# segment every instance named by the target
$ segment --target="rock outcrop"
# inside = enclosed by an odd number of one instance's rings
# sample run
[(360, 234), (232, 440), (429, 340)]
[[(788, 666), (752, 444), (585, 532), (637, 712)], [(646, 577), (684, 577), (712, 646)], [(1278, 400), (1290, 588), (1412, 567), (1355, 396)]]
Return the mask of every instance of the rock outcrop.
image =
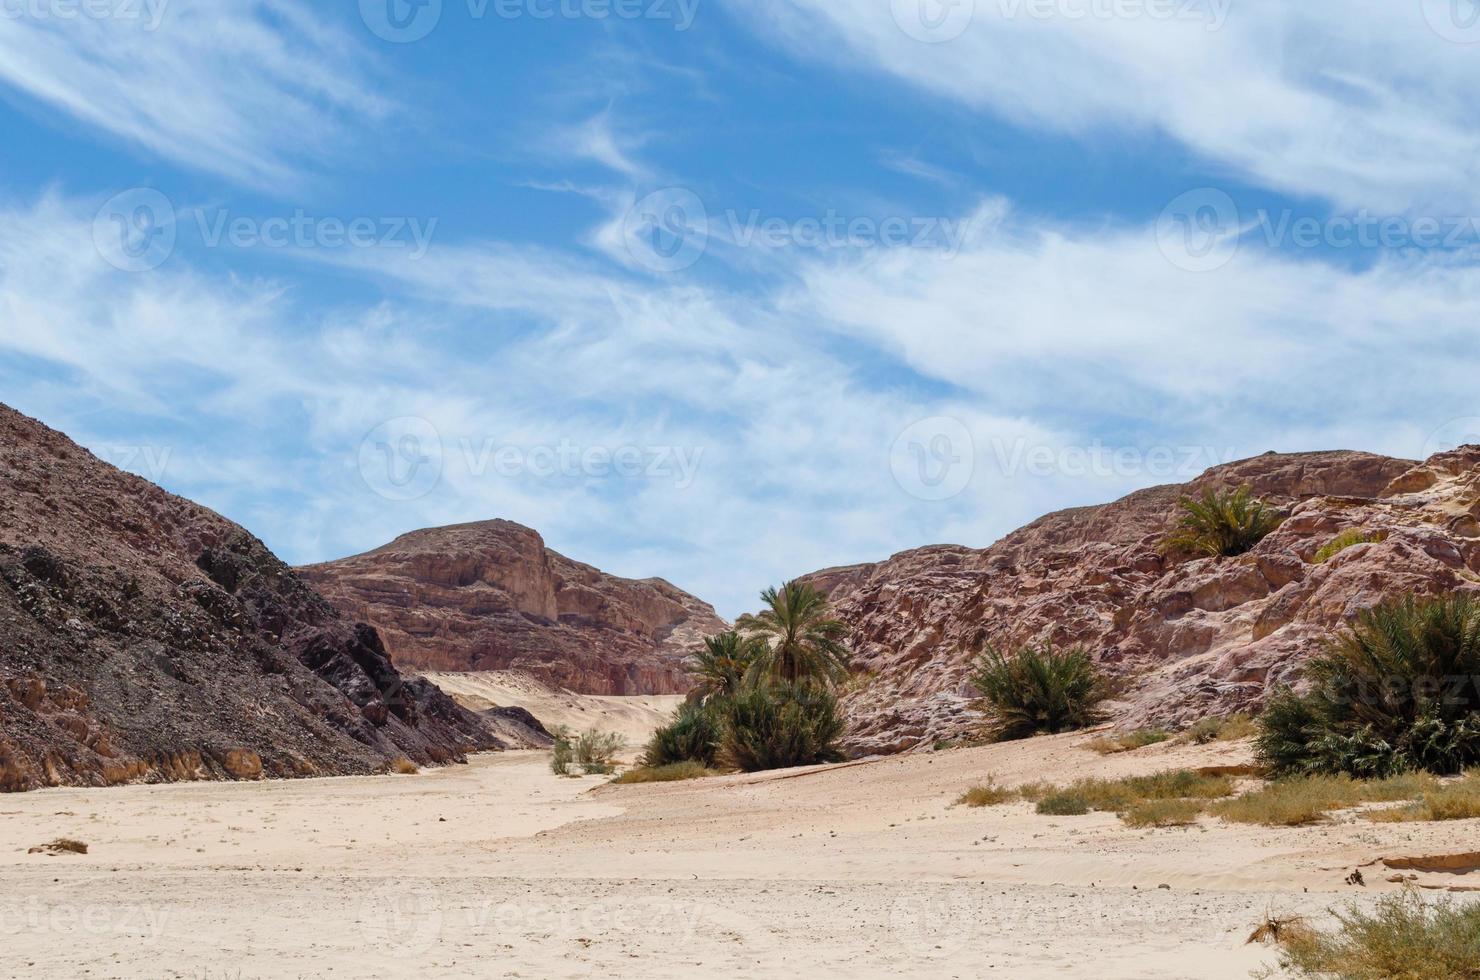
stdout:
[[(1298, 680), (1301, 666), (1343, 624), (1389, 595), (1477, 588), (1480, 569), (1480, 447), (1465, 447), (1419, 463), (1351, 452), (1263, 456), (1213, 469), (1189, 485), (1151, 488), (1110, 504), (1050, 514), (983, 550), (944, 545), (905, 552), (878, 564), (826, 570), (807, 577), (830, 592), (837, 612), (851, 627), (855, 662), (875, 679), (846, 701), (852, 720), (849, 744), (855, 753), (905, 751), (968, 734), (981, 724), (967, 679), (972, 659), (988, 643), (1009, 648), (1035, 640), (1087, 645), (1110, 672), (1128, 679), (1128, 693), (1112, 707), (1122, 725), (1183, 725), (1203, 716), (1256, 707), (1281, 683)], [(1289, 515), (1281, 527), (1243, 557), (1175, 561), (1161, 556), (1158, 546), (1177, 515), (1177, 499), (1208, 487), (1248, 485)], [(1353, 546), (1320, 564), (1313, 560), (1319, 548), (1346, 529), (1360, 529), (1384, 540)]]
[(108, 785), (137, 780), (248, 779), (380, 772), (404, 759), (426, 765), (460, 760), (470, 751), (501, 747), (482, 721), (427, 682), (402, 680), (373, 628), (349, 621), (241, 527), (200, 506), (106, 464), (56, 432), (0, 404), (0, 791), (57, 785)]
[(398, 666), (431, 671), (521, 670), (550, 685), (578, 693), (627, 695), (685, 693), (691, 685), (682, 663), (705, 636), (727, 628), (711, 606), (660, 579), (630, 580), (612, 576), (549, 550), (536, 532), (506, 520), (415, 531), (366, 554), (299, 570), (348, 616), (375, 624)]

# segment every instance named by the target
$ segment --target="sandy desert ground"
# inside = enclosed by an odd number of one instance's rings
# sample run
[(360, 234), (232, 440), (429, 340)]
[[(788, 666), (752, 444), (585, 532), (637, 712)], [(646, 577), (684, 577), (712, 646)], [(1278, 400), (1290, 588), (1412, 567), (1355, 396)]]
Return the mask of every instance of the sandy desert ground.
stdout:
[[(1265, 912), (1316, 914), (1345, 899), (1369, 900), (1390, 886), (1380, 868), (1368, 868), (1366, 889), (1343, 883), (1351, 869), (1383, 857), (1475, 850), (1477, 823), (1378, 825), (1347, 820), (1305, 830), (1233, 827), (1209, 820), (1190, 830), (1129, 830), (1112, 815), (1040, 818), (1025, 803), (983, 810), (951, 806), (956, 794), (989, 772), (1010, 783), (1241, 762), (1246, 747), (1153, 747), (1107, 759), (1092, 754), (1076, 735), (782, 773), (728, 776), (684, 784), (625, 786), (553, 777), (539, 751), (488, 755), (461, 766), (414, 775), (283, 782), (51, 790), (0, 798), (0, 929), (5, 937), (0, 975), (24, 977), (672, 977), (721, 976), (1235, 978), (1271, 961), (1269, 951), (1243, 942)], [(89, 843), (86, 856), (28, 854), (28, 848), (65, 835)], [(1460, 876), (1434, 874), (1428, 883), (1464, 883)]]

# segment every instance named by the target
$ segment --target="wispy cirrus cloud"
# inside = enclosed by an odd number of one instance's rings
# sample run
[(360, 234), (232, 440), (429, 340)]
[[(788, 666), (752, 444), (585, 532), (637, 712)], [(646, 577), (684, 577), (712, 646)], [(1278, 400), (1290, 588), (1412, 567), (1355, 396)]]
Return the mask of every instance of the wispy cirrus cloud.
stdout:
[(1328, 199), (1339, 206), (1404, 211), (1412, 208), (1477, 204), (1480, 108), (1465, 95), (1480, 86), (1480, 20), (1467, 21), (1452, 0), (1356, 5), (1340, 0), (1177, 0), (1165, 3), (1118, 3), (1113, 0), (891, 0), (746, 0), (729, 7), (762, 36), (847, 71), (883, 72), (926, 92), (1033, 129), (1121, 141), (1164, 133), (1224, 171), (1284, 192)]
[(290, 0), (142, 0), (136, 4), (107, 4), (98, 9), (108, 15), (58, 15), (53, 5), (39, 4), (0, 18), (0, 79), (18, 101), (35, 101), (169, 162), (259, 188), (289, 187), (343, 147), (363, 125), (387, 118), (393, 103), (379, 92), (359, 41), (321, 19), (311, 6)]

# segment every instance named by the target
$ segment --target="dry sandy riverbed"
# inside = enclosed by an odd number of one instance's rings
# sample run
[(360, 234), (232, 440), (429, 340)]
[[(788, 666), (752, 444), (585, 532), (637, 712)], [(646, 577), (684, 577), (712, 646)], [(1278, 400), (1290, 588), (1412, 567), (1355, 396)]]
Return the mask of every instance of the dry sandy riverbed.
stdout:
[[(668, 977), (723, 976), (1245, 978), (1270, 955), (1243, 941), (1265, 911), (1319, 913), (1334, 902), (1391, 889), (1379, 867), (1368, 868), (1366, 890), (1342, 882), (1352, 868), (1381, 857), (1474, 850), (1480, 824), (1376, 825), (1346, 820), (1307, 830), (1232, 827), (1210, 820), (1186, 830), (1128, 830), (1114, 816), (1039, 817), (1025, 804), (978, 810), (950, 806), (958, 792), (989, 772), (1008, 782), (1240, 762), (1243, 747), (1151, 748), (1106, 759), (1082, 749), (1082, 735), (812, 770), (625, 788), (550, 776), (544, 753), (509, 753), (422, 775), (245, 784), (199, 784), (46, 791), (0, 798), (0, 975), (30, 977)], [(27, 854), (27, 848), (65, 835), (90, 844), (87, 856)]]

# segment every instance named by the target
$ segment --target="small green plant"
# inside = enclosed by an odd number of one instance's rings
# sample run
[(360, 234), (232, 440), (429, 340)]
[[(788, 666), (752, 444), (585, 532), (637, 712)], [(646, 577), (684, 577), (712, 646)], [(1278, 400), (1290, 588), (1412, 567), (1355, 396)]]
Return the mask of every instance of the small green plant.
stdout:
[(1290, 975), (1318, 980), (1476, 980), (1480, 977), (1480, 903), (1460, 904), (1444, 898), (1430, 904), (1414, 889), (1383, 897), (1370, 912), (1355, 904), (1336, 914), (1338, 928), (1326, 933), (1302, 923), (1280, 930), (1279, 941), (1282, 947), (1281, 967)]
[(1207, 489), (1200, 500), (1186, 495), (1179, 500), (1178, 505), (1182, 512), (1172, 531), (1163, 542), (1162, 551), (1167, 554), (1185, 554), (1213, 557), (1230, 557), (1246, 553), (1280, 525), (1283, 519), (1279, 512), (1262, 500), (1252, 497), (1252, 488), (1246, 485), (1233, 490), (1227, 488)]
[(1127, 752), (1168, 741), (1172, 736), (1165, 731), (1158, 729), (1141, 729), (1124, 734), (1101, 737), (1088, 742), (1085, 747), (1101, 755), (1107, 755)]
[(956, 804), (976, 808), (1000, 805), (1016, 799), (1020, 796), (1017, 791), (1002, 786), (996, 782), (995, 777), (989, 776), (985, 782), (969, 789), (957, 799)]
[(1058, 649), (1050, 643), (1039, 646), (1026, 646), (1010, 656), (989, 645), (978, 661), (969, 681), (996, 712), (996, 724), (992, 734), (999, 740), (1019, 739), (1042, 733), (1059, 733), (1087, 727), (1102, 719), (1097, 706), (1107, 697), (1107, 685), (1099, 669), (1083, 646)]
[(685, 761), (654, 767), (641, 766), (625, 772), (612, 781), (617, 784), (638, 784), (660, 782), (682, 781), (702, 778), (715, 774), (701, 763), (690, 761)]
[(551, 771), (558, 776), (572, 776), (571, 767), (574, 757), (574, 752), (569, 731), (562, 725), (552, 730), (553, 743), (552, 750), (552, 758), (550, 764)]
[(1322, 564), (1346, 549), (1357, 545), (1377, 542), (1383, 540), (1384, 536), (1367, 532), (1361, 529), (1348, 529), (1335, 536), (1316, 552), (1313, 559), (1315, 564)]
[(719, 757), (722, 763), (732, 768), (749, 772), (841, 761), (843, 757), (836, 746), (845, 726), (835, 695), (818, 684), (782, 682), (774, 684), (757, 683), (749, 685), (734, 697), (722, 702), (724, 736)]
[(1254, 735), (1258, 729), (1253, 717), (1245, 713), (1239, 713), (1223, 718), (1212, 717), (1201, 719), (1182, 733), (1177, 741), (1197, 745), (1209, 744), (1216, 741), (1235, 741)]
[(669, 724), (656, 730), (650, 739), (639, 761), (642, 766), (654, 768), (685, 762), (694, 762), (706, 767), (714, 767), (722, 735), (722, 729), (718, 715), (721, 709), (719, 702), (712, 698), (707, 702), (687, 701), (678, 708)]
[(618, 733), (604, 733), (592, 728), (581, 734), (574, 744), (574, 760), (586, 774), (609, 774), (614, 771), (616, 754), (625, 746), (625, 739)]
[(1346, 773), (1360, 777), (1380, 777), (1414, 769), (1449, 775), (1480, 763), (1480, 687), (1471, 680), (1480, 675), (1480, 604), (1470, 594), (1456, 593), (1422, 600), (1412, 596), (1389, 601), (1360, 613), (1355, 624), (1305, 666), (1313, 689), (1303, 696), (1285, 688), (1272, 697), (1261, 718), (1256, 748), (1262, 762), (1277, 776), (1322, 773)]

